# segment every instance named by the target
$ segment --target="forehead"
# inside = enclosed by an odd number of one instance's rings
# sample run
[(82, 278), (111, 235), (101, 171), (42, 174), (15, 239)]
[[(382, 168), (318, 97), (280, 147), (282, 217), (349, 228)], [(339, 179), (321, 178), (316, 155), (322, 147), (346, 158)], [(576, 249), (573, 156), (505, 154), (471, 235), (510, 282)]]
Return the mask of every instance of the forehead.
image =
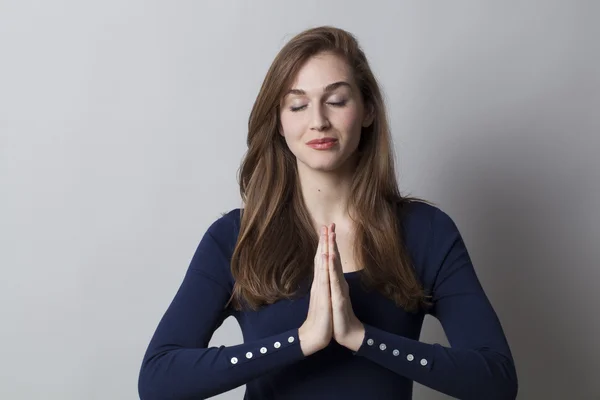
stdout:
[(309, 93), (322, 91), (324, 87), (331, 83), (341, 81), (346, 81), (352, 84), (352, 74), (349, 66), (342, 57), (329, 53), (323, 53), (314, 56), (307, 60), (298, 72), (293, 81), (291, 87), (293, 89), (302, 89)]

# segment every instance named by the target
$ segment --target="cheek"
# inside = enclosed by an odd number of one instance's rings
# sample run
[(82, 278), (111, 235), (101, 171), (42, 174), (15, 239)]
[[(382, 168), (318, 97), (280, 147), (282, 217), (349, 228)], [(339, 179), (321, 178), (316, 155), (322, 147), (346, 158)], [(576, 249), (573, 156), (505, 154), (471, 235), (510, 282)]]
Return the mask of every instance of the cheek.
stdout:
[(355, 108), (348, 108), (339, 112), (335, 114), (335, 120), (334, 124), (345, 131), (351, 133), (358, 129), (360, 132), (361, 125), (360, 116), (358, 110)]
[(280, 119), (282, 130), (286, 137), (291, 137), (296, 136), (300, 133), (305, 129), (305, 123), (301, 116), (292, 115), (291, 116), (289, 112), (284, 114), (280, 115)]

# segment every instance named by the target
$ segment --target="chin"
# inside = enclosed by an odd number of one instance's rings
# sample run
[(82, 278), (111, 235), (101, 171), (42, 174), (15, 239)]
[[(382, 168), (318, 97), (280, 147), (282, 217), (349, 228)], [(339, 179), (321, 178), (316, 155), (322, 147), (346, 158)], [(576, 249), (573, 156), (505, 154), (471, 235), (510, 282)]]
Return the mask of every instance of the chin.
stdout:
[(342, 161), (336, 157), (337, 158), (332, 158), (326, 161), (322, 161), (314, 160), (307, 160), (307, 162), (302, 161), (308, 169), (323, 172), (332, 172), (338, 170), (344, 163), (339, 161)]
[(340, 151), (315, 152), (314, 150), (310, 150), (309, 155), (303, 152), (299, 158), (297, 153), (296, 158), (298, 163), (303, 165), (304, 168), (311, 170), (323, 172), (330, 172), (335, 171), (343, 167), (345, 163), (349, 161), (352, 157)]

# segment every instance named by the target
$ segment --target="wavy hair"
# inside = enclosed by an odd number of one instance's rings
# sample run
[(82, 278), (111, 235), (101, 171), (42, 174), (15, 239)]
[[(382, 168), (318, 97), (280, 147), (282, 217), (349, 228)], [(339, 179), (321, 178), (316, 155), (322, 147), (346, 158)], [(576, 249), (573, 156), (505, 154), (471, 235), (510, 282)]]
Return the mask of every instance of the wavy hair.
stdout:
[(230, 301), (238, 311), (247, 306), (254, 310), (285, 298), (290, 299), (300, 294), (303, 280), (313, 278), (314, 259), (319, 239), (301, 194), (296, 159), (279, 132), (281, 102), (299, 70), (308, 59), (322, 52), (332, 53), (342, 57), (349, 65), (355, 82), (360, 90), (365, 108), (375, 113), (373, 123), (362, 131), (358, 148), (359, 156), (350, 191), (354, 195), (348, 199), (348, 210), (354, 225), (354, 258), (361, 267), (360, 278), (365, 288), (377, 290), (400, 307), (412, 312), (430, 304), (416, 275), (405, 247), (400, 223), (405, 203), (413, 201), (429, 202), (413, 197), (401, 197), (396, 179), (394, 150), (382, 94), (363, 51), (354, 36), (345, 30), (329, 26), (322, 26), (306, 30), (293, 37), (277, 54), (266, 75), (249, 116), (247, 143), (248, 149), (237, 172), (243, 204), (239, 234), (231, 259), (231, 271), (235, 281)]

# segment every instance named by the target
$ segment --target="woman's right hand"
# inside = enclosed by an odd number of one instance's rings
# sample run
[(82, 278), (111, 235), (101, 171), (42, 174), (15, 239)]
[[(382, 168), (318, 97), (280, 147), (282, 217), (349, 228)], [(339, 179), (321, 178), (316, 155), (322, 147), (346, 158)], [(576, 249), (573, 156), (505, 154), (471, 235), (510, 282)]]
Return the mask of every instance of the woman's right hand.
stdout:
[(322, 225), (321, 229), (319, 242), (314, 261), (314, 276), (311, 288), (308, 312), (306, 320), (299, 329), (298, 334), (302, 351), (305, 356), (312, 354), (326, 347), (330, 342), (333, 336), (333, 320), (331, 304), (329, 271), (328, 227)]

